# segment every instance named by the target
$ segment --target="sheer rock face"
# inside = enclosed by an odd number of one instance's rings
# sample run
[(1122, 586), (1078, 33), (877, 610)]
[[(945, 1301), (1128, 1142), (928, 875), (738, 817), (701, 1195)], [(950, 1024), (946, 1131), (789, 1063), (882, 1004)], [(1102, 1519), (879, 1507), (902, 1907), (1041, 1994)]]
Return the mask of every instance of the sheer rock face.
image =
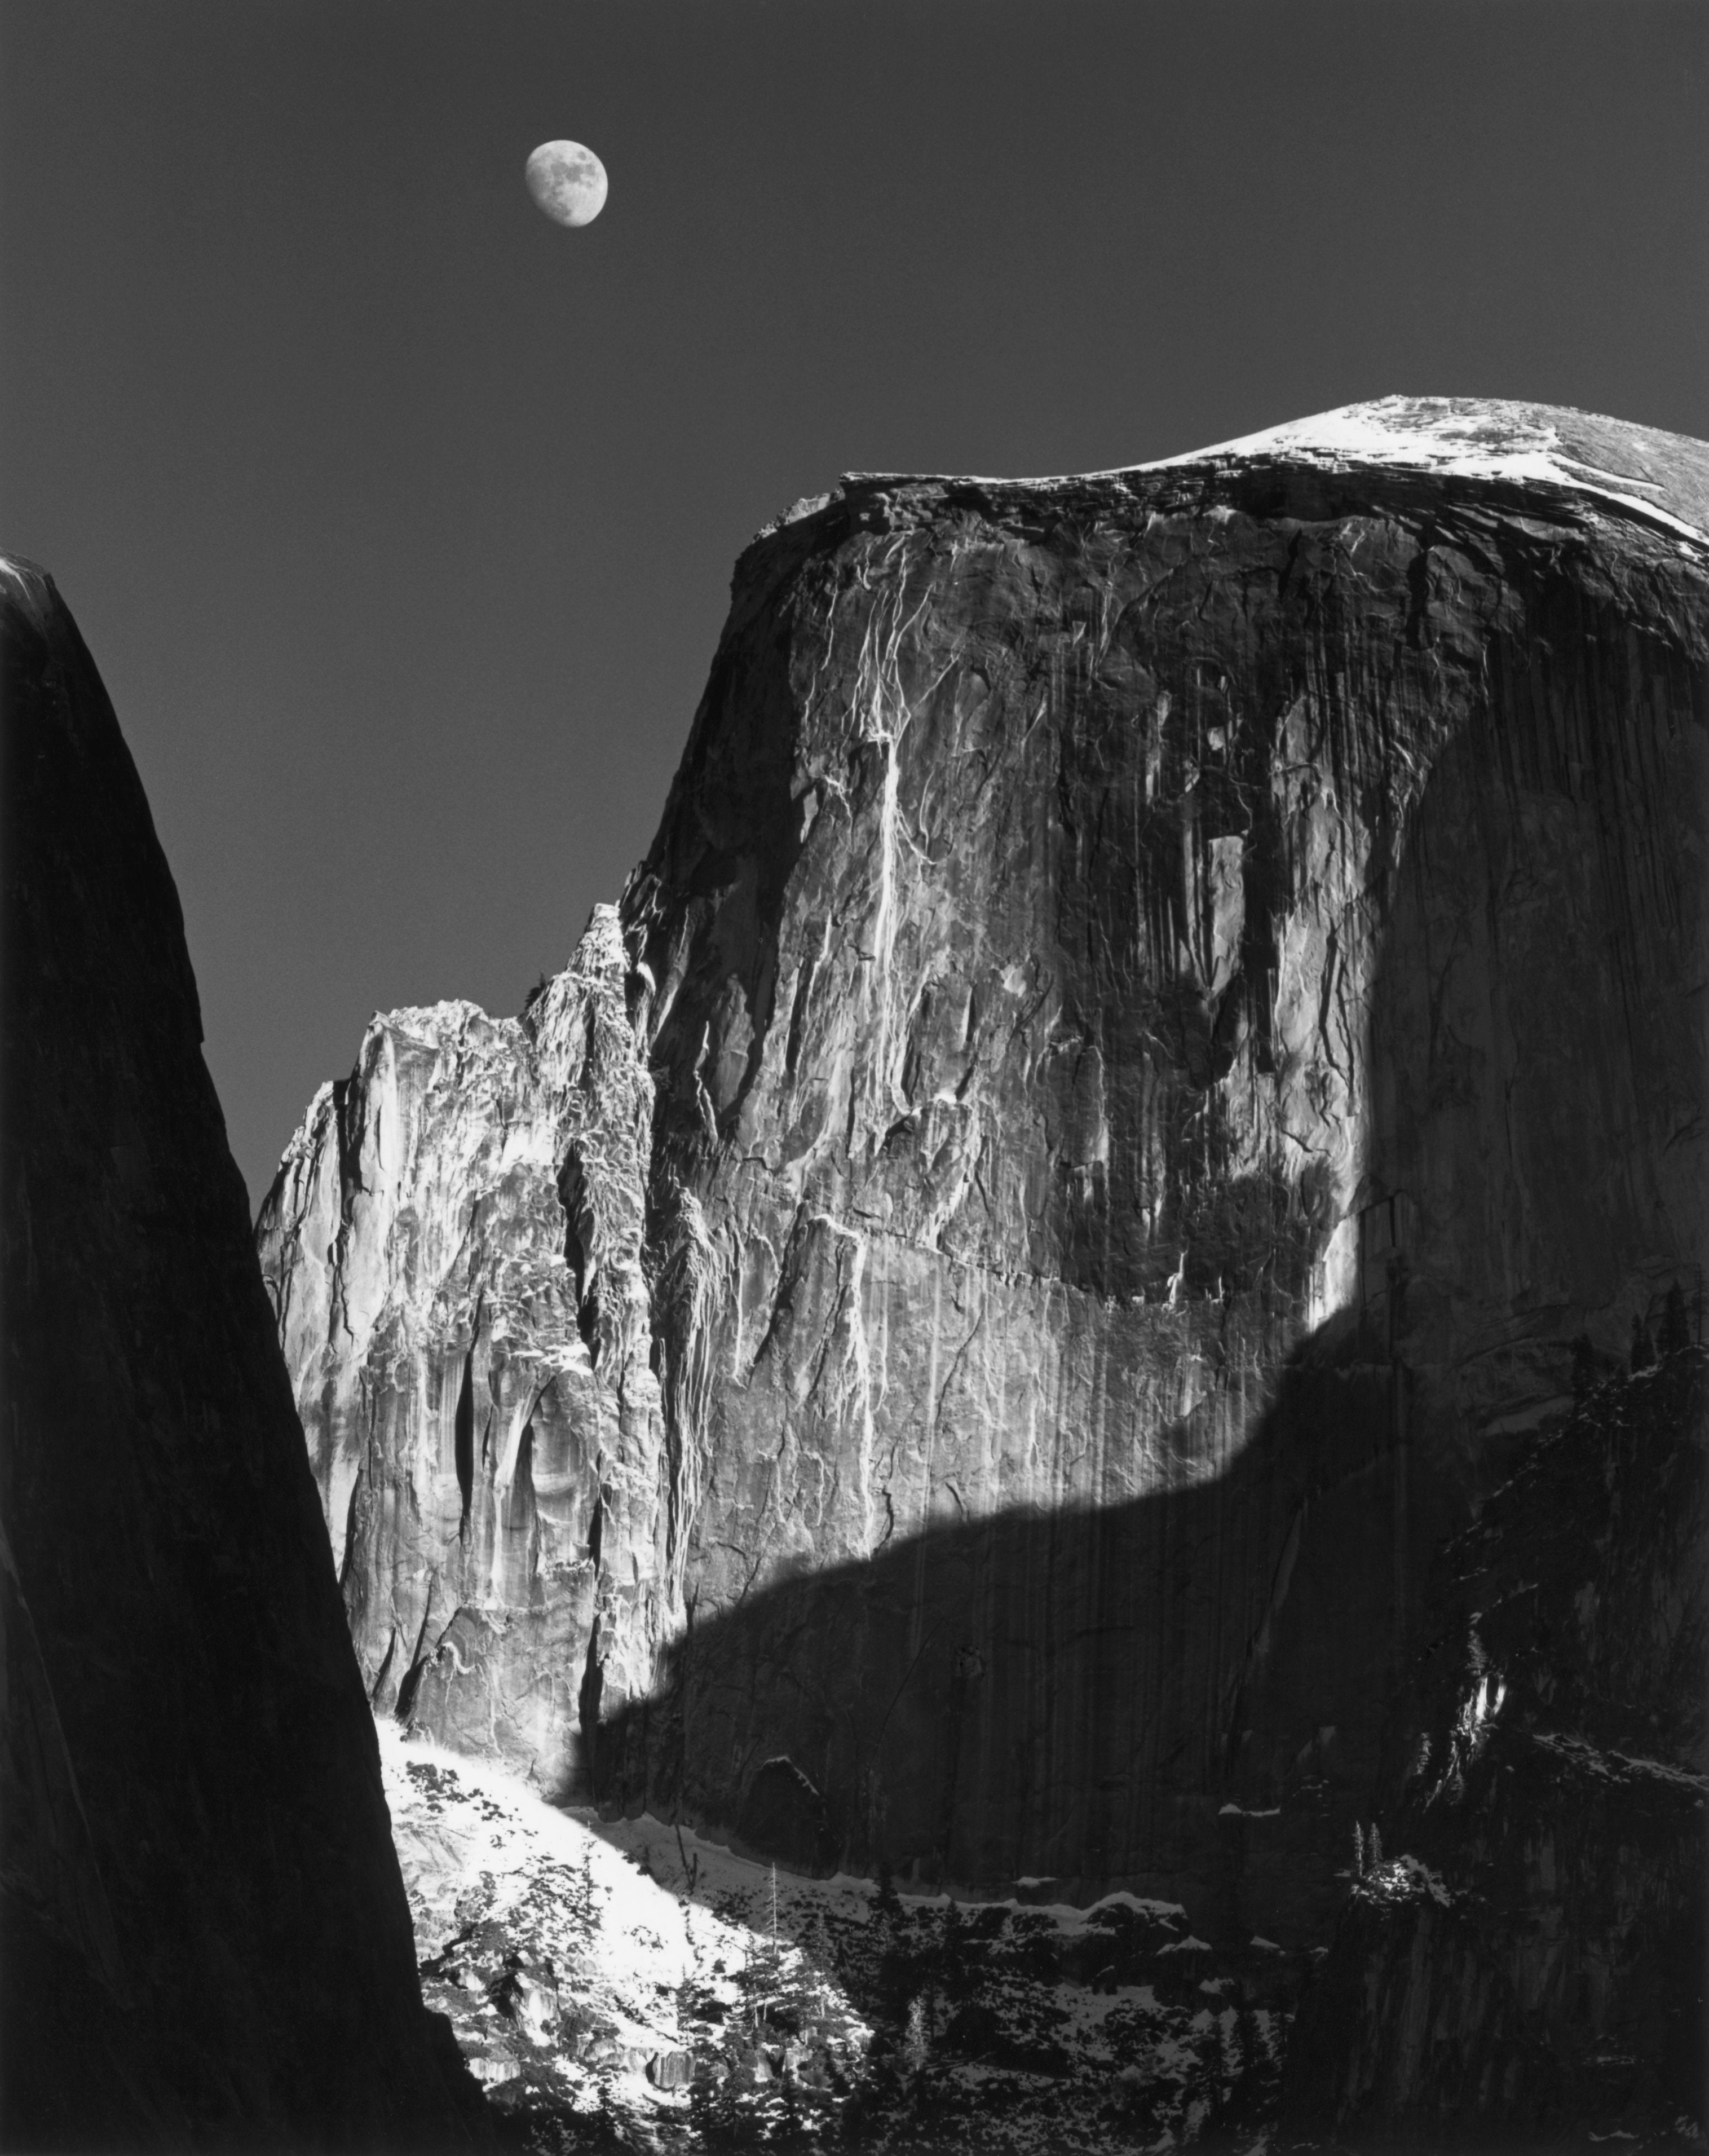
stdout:
[(480, 2104), (444, 2028), (423, 2013), (377, 1755), (218, 1106), (199, 1053), (200, 1018), (176, 893), (134, 768), (90, 659), (49, 578), (25, 564), (0, 563), (0, 636), (3, 636), (4, 1111), (0, 1165), (7, 1405), (0, 1471), (0, 1604), (5, 1740), (0, 1750), (0, 1855), (5, 1955), (0, 1960), (0, 2138), (8, 2148), (467, 2148), (482, 2135)]
[(590, 1660), (618, 1697), (641, 1696), (649, 1679), (663, 1569), (664, 1428), (643, 1262), (651, 1086), (624, 1005), (624, 952), (614, 908), (600, 908), (572, 963), (517, 1021), (495, 1022), (467, 1003), (396, 1012), (371, 1025), (352, 1080), (321, 1089), (263, 1210), (261, 1245), (357, 1645), (373, 1699), (464, 1745), (524, 1762), (556, 1791), (572, 1781)]
[(1306, 2143), (1455, 2148), (1571, 2146), (1585, 2135), (1667, 2144), (1701, 2128), (1706, 2069), (1704, 1831), (1709, 1795), (1709, 1732), (1706, 1732), (1706, 1351), (1691, 1342), (1681, 1297), (1678, 1347), (1646, 1369), (1596, 1386), (1542, 1440), (1436, 1565), (1419, 1651), (1395, 1703), (1373, 1808), (1389, 1857), (1357, 1877), (1291, 2046), (1284, 2110)]
[(529, 1763), (545, 1782), (713, 1822), (752, 1849), (995, 1885), (1027, 1876), (1157, 1887), (1270, 1936), (1317, 1915), (1376, 1770), (1382, 1706), (1433, 1549), (1568, 1390), (1568, 1341), (1583, 1328), (1607, 1352), (1702, 1254), (1704, 653), (1708, 464), (1701, 445), (1568, 413), (1393, 399), (1163, 467), (1052, 482), (858, 478), (762, 535), (737, 567), (731, 614), (654, 850), (563, 976), (514, 1024), (453, 1004), (376, 1019), (352, 1081), (318, 1097), (264, 1210), (259, 1236), (363, 1663), (377, 1695), (451, 1739)]

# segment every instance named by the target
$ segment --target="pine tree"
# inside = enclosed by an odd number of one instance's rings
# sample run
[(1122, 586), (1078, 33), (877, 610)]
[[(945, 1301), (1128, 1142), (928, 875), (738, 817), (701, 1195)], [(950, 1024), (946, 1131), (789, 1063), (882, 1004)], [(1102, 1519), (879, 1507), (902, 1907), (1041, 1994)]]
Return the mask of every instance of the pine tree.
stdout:
[(1596, 1360), (1594, 1348), (1587, 1333), (1581, 1332), (1572, 1342), (1572, 1389), (1575, 1399), (1583, 1400), (1595, 1386), (1597, 1377)]
[(960, 1988), (958, 1983), (965, 1947), (962, 1913), (952, 1896), (946, 1910), (940, 1937), (938, 1954), (939, 1986), (945, 1997), (956, 1998)]
[(773, 1861), (770, 1871), (771, 1910), (769, 1943), (766, 1977), (768, 1996), (767, 2003), (769, 2007), (780, 1991), (777, 1872), (776, 1864)]
[(1634, 1373), (1650, 1366), (1655, 1359), (1654, 1349), (1650, 1336), (1641, 1316), (1635, 1316), (1632, 1323), (1629, 1369)]
[(916, 2075), (921, 2071), (929, 2056), (930, 2043), (926, 2000), (922, 1994), (911, 2000), (907, 2012), (906, 2028), (902, 2046), (903, 2056), (910, 2071)]
[(1676, 1280), (1671, 1286), (1666, 1296), (1658, 1341), (1659, 1353), (1665, 1357), (1682, 1352), (1691, 1344), (1684, 1296)]
[(1353, 1842), (1354, 1847), (1353, 1870), (1355, 1876), (1363, 1876), (1366, 1866), (1366, 1856), (1363, 1826), (1356, 1820), (1353, 1830)]
[(1369, 1844), (1370, 1864), (1373, 1871), (1380, 1866), (1383, 1861), (1380, 1831), (1374, 1821), (1370, 1830)]

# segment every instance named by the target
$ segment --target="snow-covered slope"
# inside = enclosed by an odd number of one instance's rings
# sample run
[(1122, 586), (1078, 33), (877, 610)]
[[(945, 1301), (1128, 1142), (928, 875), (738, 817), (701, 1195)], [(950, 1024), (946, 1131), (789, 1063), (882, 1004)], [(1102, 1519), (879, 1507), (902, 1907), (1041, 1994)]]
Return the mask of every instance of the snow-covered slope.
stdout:
[(903, 1896), (846, 1875), (816, 1880), (757, 1864), (652, 1816), (603, 1822), (590, 1811), (553, 1808), (507, 1770), (403, 1737), (389, 1716), (379, 1723), (382, 1768), (429, 2005), (449, 2016), (469, 2065), (536, 2151), (595, 2146), (661, 2149), (839, 2144), (925, 2152), (1090, 2152), (1201, 2143), (1260, 2150), (1274, 2102), (1289, 2010), (1306, 1964), (1261, 1939), (1219, 1953), (1190, 1931), (1180, 1905), (1117, 1892), (1086, 1910), (1044, 1900), (1053, 1881), (1038, 1880), (1029, 1901)]

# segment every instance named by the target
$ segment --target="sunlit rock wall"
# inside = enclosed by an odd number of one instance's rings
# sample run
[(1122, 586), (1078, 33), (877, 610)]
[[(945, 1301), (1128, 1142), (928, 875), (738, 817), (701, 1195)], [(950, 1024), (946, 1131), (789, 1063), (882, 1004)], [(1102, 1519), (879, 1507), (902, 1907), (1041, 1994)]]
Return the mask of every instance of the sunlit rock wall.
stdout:
[(1168, 467), (1055, 482), (859, 479), (766, 532), (738, 564), (731, 616), (654, 850), (541, 1003), (504, 1026), (460, 1005), (377, 1019), (352, 1081), (321, 1095), (284, 1164), (259, 1230), (363, 1661), (378, 1695), (454, 1739), (530, 1760), (545, 1781), (715, 1821), (751, 1847), (967, 1881), (1167, 1881), (1230, 1923), (1305, 1921), (1375, 1774), (1379, 1712), (1433, 1547), (1567, 1389), (1568, 1342), (1583, 1328), (1607, 1351), (1701, 1256), (1704, 703), (1706, 455), (1699, 445), (1571, 413), (1390, 401)]
[[(464, 1745), (524, 1762), (556, 1791), (572, 1776), (595, 1620), (604, 1618), (595, 1658), (638, 1695), (650, 1679), (662, 1557), (663, 1427), (640, 1260), (651, 1091), (624, 1004), (624, 958), (613, 908), (602, 908), (570, 968), (517, 1020), (495, 1021), (464, 1003), (377, 1017), (351, 1080), (322, 1088), (285, 1157), (262, 1216), (261, 1247), (358, 1650), (376, 1705), (418, 1717)], [(596, 1257), (567, 1265), (567, 1202)]]

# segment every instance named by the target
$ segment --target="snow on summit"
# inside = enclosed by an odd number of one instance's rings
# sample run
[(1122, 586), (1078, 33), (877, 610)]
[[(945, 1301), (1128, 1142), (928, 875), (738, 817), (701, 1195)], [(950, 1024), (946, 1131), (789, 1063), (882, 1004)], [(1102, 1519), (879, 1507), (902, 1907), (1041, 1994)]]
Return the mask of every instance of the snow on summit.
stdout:
[(1136, 468), (1147, 472), (1226, 459), (1307, 461), (1337, 470), (1373, 465), (1432, 470), (1455, 476), (1537, 482), (1583, 490), (1674, 526), (1695, 541), (1709, 537), (1709, 452), (1694, 440), (1568, 408), (1498, 400), (1393, 396), (1342, 408)]
[[(1602, 506), (1635, 513), (1701, 547), (1709, 538), (1709, 443), (1609, 417), (1530, 402), (1390, 395), (1283, 424), (1275, 428), (1139, 465), (1012, 480), (987, 475), (864, 471), (844, 474), (839, 489), (953, 485), (997, 490), (1062, 490), (1203, 466), (1309, 465), (1335, 471), (1384, 469), (1569, 489)], [(798, 501), (778, 521), (785, 524), (815, 512), (836, 496), (819, 494)]]

